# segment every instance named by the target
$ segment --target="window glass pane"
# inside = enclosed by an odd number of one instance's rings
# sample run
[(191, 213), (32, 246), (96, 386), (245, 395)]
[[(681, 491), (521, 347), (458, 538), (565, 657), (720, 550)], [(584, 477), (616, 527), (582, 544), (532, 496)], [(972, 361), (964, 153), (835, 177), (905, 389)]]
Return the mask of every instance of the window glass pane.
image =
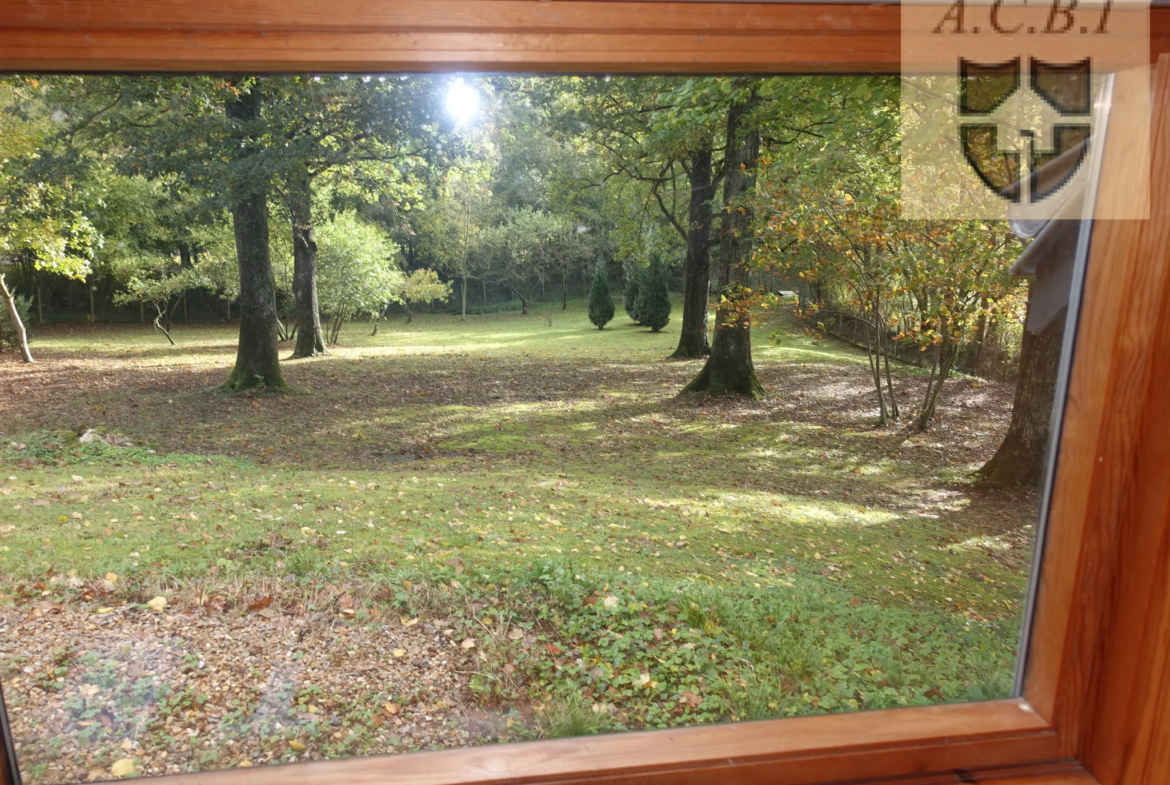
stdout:
[[(11, 296), (0, 322), (5, 344), (0, 452), (0, 674), (24, 781), (58, 783), (1007, 696), (1011, 694), (1081, 222), (904, 220), (899, 211), (899, 80), (891, 77), (604, 77), (305, 75), (251, 77), (6, 76), (0, 83), (0, 268)], [(36, 364), (21, 363), (16, 313)]]

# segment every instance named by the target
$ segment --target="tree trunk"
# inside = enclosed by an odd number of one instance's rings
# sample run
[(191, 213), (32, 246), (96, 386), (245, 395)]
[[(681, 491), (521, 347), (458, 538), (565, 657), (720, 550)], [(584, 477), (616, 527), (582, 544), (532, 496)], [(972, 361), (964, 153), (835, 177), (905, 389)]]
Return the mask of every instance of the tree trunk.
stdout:
[[(189, 269), (193, 267), (192, 256), (189, 246), (185, 245), (180, 245), (180, 268), (184, 270)], [(186, 294), (186, 288), (181, 293), (174, 306), (176, 310), (181, 303), (184, 324), (188, 323), (188, 316)], [(169, 330), (171, 326), (171, 321), (168, 315), (167, 322), (167, 334), (168, 340), (171, 340)]]
[(468, 278), (466, 274), (462, 275), (461, 296), (461, 315), (462, 321), (466, 321), (467, 311), (467, 292)]
[[(1059, 314), (1038, 335), (1024, 330), (1011, 423), (998, 452), (977, 472), (983, 486), (1003, 488), (1036, 485), (1043, 481), (1059, 362), (1063, 342), (1064, 316)], [(1030, 310), (1033, 292), (1030, 287), (1028, 305)]]
[(38, 319), (38, 324), (44, 324), (43, 303), (42, 287), (38, 280), (36, 288), (37, 297)]
[(288, 199), (291, 219), (294, 257), (293, 289), (296, 306), (296, 326), (297, 338), (292, 358), (304, 358), (325, 354), (325, 343), (322, 331), (318, 303), (316, 273), (317, 247), (313, 232), (311, 177), (304, 166), (299, 166), (290, 178)]
[(947, 332), (949, 328), (946, 320), (942, 320), (943, 339), (939, 346), (938, 353), (935, 363), (938, 370), (937, 377), (933, 366), (929, 377), (923, 405), (915, 424), (918, 430), (926, 430), (934, 416), (939, 395), (948, 378), (954, 363), (957, 348)]
[(977, 376), (983, 376), (983, 371), (988, 353), (986, 344), (989, 336), (989, 320), (987, 314), (988, 300), (985, 296), (982, 301), (982, 306), (976, 329), (977, 337), (972, 358), (969, 369), (962, 369)]
[(890, 364), (890, 355), (889, 342), (887, 337), (883, 353), (885, 370), (886, 385), (890, 401), (890, 415), (894, 420), (898, 420), (900, 416), (899, 406), (893, 385)]
[[(222, 389), (233, 392), (259, 387), (271, 390), (288, 390), (280, 369), (278, 350), (276, 288), (269, 253), (267, 183), (243, 180), (236, 183), (231, 193), (231, 209), (238, 261), (240, 289), (240, 328), (236, 363)], [(250, 90), (227, 102), (227, 116), (236, 122), (248, 123), (258, 119), (261, 103), (257, 85)]]
[[(871, 320), (867, 318), (865, 322), (866, 326), (866, 347), (875, 391), (879, 405), (879, 414), (878, 427), (889, 424), (889, 415), (882, 386), (881, 375), (881, 360), (880, 351), (876, 344), (876, 339), (877, 332)], [(867, 313), (863, 307), (863, 314)]]
[(155, 306), (157, 315), (153, 323), (154, 327), (166, 337), (170, 345), (174, 346), (175, 343), (168, 329), (161, 324), (164, 317), (165, 311), (164, 307), (156, 302)]
[(709, 250), (713, 219), (712, 201), (715, 195), (717, 184), (712, 175), (712, 154), (709, 148), (692, 154), (690, 175), (691, 195), (690, 195), (682, 322), (678, 346), (670, 357), (678, 359), (703, 357), (710, 353), (707, 330), (710, 268), (710, 254)]
[(567, 310), (567, 304), (568, 284), (567, 282), (568, 272), (567, 268), (562, 268), (562, 285), (563, 303), (562, 310)]
[(337, 311), (331, 314), (331, 318), (328, 339), (329, 343), (336, 345), (339, 341), (341, 331), (345, 322), (349, 316), (348, 310), (340, 307)]
[(753, 98), (730, 107), (728, 114), (724, 194), (725, 208), (723, 214), (719, 261), (719, 284), (721, 304), (717, 311), (714, 339), (705, 367), (683, 391), (716, 395), (737, 394), (759, 399), (764, 392), (754, 370), (751, 351), (749, 297), (744, 284), (752, 254), (752, 211), (748, 201), (755, 185), (755, 171), (759, 152), (760, 136), (758, 129), (742, 127), (744, 120), (759, 99)]
[(0, 295), (4, 299), (16, 336), (17, 344), (20, 351), (22, 361), (26, 363), (35, 363), (28, 346), (27, 335), (24, 325), (19, 316), (14, 299), (4, 280), (4, 274), (0, 272)]

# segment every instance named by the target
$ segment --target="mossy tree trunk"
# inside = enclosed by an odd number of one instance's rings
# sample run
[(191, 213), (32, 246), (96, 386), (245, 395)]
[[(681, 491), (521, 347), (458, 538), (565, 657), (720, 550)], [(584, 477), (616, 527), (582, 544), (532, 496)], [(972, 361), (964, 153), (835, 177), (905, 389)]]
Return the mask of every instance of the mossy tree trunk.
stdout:
[[(238, 259), (240, 290), (240, 328), (236, 363), (222, 389), (235, 392), (259, 387), (270, 390), (286, 390), (287, 386), (281, 374), (278, 352), (278, 320), (275, 283), (269, 252), (267, 184), (242, 161), (239, 165), (242, 171), (231, 192), (231, 211)], [(261, 103), (258, 86), (254, 86), (226, 105), (227, 116), (245, 128), (259, 118)]]
[(710, 354), (703, 369), (683, 391), (716, 395), (737, 394), (758, 398), (764, 394), (752, 361), (749, 303), (751, 297), (745, 292), (752, 252), (752, 211), (749, 200), (755, 185), (755, 171), (759, 154), (760, 136), (758, 129), (744, 126), (758, 99), (753, 98), (733, 105), (729, 110), (727, 125), (727, 148), (724, 181), (724, 206), (718, 268), (721, 303), (717, 311), (714, 335)]
[(710, 242), (713, 220), (712, 202), (718, 185), (712, 174), (712, 153), (709, 147), (691, 155), (689, 176), (691, 191), (689, 209), (682, 321), (678, 346), (669, 357), (677, 359), (704, 357), (710, 353), (707, 329), (710, 268)]
[[(1061, 314), (1056, 317), (1037, 335), (1025, 329), (1022, 343), (1011, 424), (998, 451), (977, 473), (983, 485), (990, 487), (1008, 488), (1038, 485), (1043, 480), (1059, 364), (1063, 341), (1065, 316)], [(1030, 288), (1028, 306), (1031, 310), (1033, 292)]]
[(294, 263), (293, 285), (296, 308), (296, 341), (292, 358), (305, 358), (326, 354), (325, 345), (319, 312), (316, 269), (317, 249), (313, 229), (311, 176), (306, 166), (300, 164), (290, 177), (288, 198), (292, 228)]

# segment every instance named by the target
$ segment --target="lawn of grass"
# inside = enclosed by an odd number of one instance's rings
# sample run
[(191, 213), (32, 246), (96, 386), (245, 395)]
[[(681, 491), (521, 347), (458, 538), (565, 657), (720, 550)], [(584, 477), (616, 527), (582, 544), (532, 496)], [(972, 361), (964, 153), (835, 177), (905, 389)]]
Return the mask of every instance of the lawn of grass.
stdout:
[[(700, 363), (665, 361), (678, 332), (649, 333), (620, 317), (603, 332), (591, 328), (579, 306), (483, 316), (418, 315), (412, 324), (349, 325), (328, 357), (284, 363), (292, 394), (225, 397), (208, 389), (224, 378), (235, 354), (230, 326), (177, 327), (174, 348), (142, 326), (46, 328), (35, 336), (39, 366), (4, 365), (0, 465), (0, 602), (10, 624), (57, 613), (81, 620), (120, 613), (130, 625), (168, 619), (226, 617), (261, 626), (282, 618), (332, 628), (409, 632), (420, 622), (443, 648), (467, 659), (458, 703), (437, 720), (460, 729), (467, 743), (1002, 696), (1010, 690), (1036, 501), (1031, 495), (977, 492), (963, 478), (992, 454), (1010, 415), (1011, 388), (964, 378), (948, 383), (938, 427), (927, 432), (875, 427), (864, 354), (781, 323), (756, 332), (755, 359), (770, 396), (762, 402), (675, 397)], [(94, 682), (82, 635), (72, 650), (6, 643), (3, 677), (33, 780), (54, 782), (66, 752), (38, 737), (37, 701), (85, 693)], [(361, 703), (394, 697), (375, 692), (322, 709), (317, 724), (234, 731), (260, 740), (246, 759), (254, 763), (422, 748), (395, 729), (408, 712), (379, 714)], [(195, 758), (163, 730), (176, 719), (223, 725), (224, 708), (210, 691), (204, 703), (177, 707), (156, 695), (134, 737), (136, 772), (238, 766), (239, 754)], [(85, 750), (87, 772), (112, 765), (126, 734), (64, 723), (70, 751)], [(919, 376), (905, 371), (897, 379), (909, 407), (922, 394)], [(261, 674), (239, 700), (263, 703), (268, 688)], [(121, 438), (80, 444), (76, 435), (92, 428)], [(142, 750), (175, 749), (164, 763)], [(168, 601), (161, 612), (145, 605), (158, 596)]]

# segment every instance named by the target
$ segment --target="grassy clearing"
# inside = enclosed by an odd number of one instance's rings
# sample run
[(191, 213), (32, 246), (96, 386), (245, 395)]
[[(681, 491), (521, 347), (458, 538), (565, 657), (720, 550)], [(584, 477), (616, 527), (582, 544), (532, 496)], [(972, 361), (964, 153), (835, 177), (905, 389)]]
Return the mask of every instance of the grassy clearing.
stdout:
[[(331, 356), (285, 364), (293, 395), (228, 398), (205, 389), (221, 379), (234, 353), (234, 333), (227, 327), (178, 328), (173, 348), (138, 328), (46, 330), (37, 338), (42, 367), (5, 367), (0, 489), (0, 586), (13, 614), (50, 600), (86, 611), (150, 615), (141, 603), (161, 594), (173, 610), (254, 618), (268, 597), (280, 614), (328, 625), (396, 629), (416, 620), (443, 619), (446, 646), (474, 656), (455, 725), (479, 711), (507, 719), (465, 735), (466, 743), (1001, 696), (1009, 691), (1035, 504), (1033, 497), (972, 492), (960, 479), (993, 452), (1010, 411), (1010, 388), (958, 379), (945, 391), (944, 425), (929, 433), (872, 428), (863, 354), (793, 332), (755, 352), (769, 398), (762, 402), (677, 399), (675, 393), (700, 365), (663, 362), (678, 333), (650, 334), (620, 318), (605, 332), (592, 329), (580, 309), (469, 317), (419, 315), (412, 325), (349, 325)], [(380, 738), (388, 732), (355, 709), (330, 714), (330, 731), (255, 761), (403, 749)], [(76, 442), (85, 427), (126, 436), (133, 447)], [(908, 401), (918, 400), (922, 380), (908, 372), (899, 379)], [(344, 741), (361, 728), (366, 746)], [(232, 765), (219, 759), (181, 769)]]

